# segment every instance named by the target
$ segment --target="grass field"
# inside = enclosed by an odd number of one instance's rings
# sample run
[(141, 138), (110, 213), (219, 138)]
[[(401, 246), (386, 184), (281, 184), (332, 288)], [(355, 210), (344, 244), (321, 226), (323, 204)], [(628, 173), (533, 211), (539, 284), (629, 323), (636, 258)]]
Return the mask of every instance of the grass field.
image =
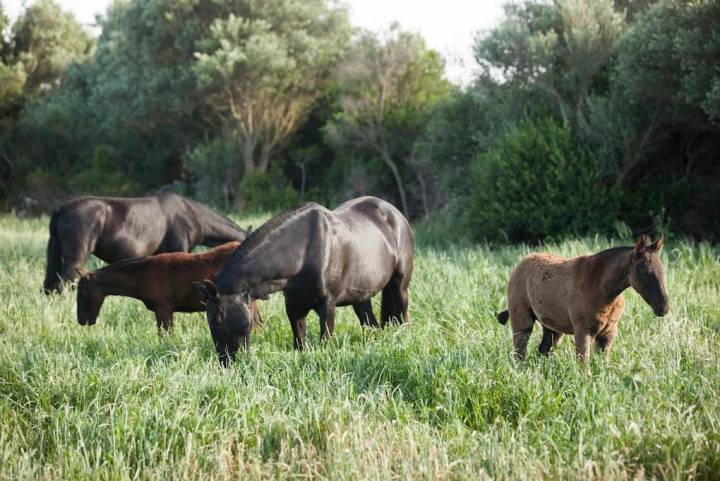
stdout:
[[(670, 239), (663, 254), (672, 313), (658, 319), (636, 293), (627, 291), (628, 306), (613, 350), (606, 359), (594, 353), (586, 370), (575, 361), (573, 341), (566, 338), (557, 353), (546, 360), (536, 354), (541, 329), (534, 329), (529, 360), (520, 366), (512, 360), (509, 330), (495, 321), (494, 314), (504, 307), (504, 287), (511, 267), (530, 250), (526, 245), (497, 248), (464, 245), (432, 247), (420, 233), (410, 297), (411, 325), (380, 330), (361, 329), (350, 308), (339, 309), (334, 340), (320, 344), (317, 317), (309, 317), (310, 348), (301, 354), (292, 350), (292, 337), (280, 294), (261, 304), (265, 327), (254, 335), (252, 350), (226, 371), (219, 367), (203, 313), (176, 315), (176, 329), (172, 335), (157, 335), (154, 318), (139, 301), (115, 297), (106, 302), (95, 327), (82, 327), (76, 322), (74, 292), (49, 298), (39, 292), (44, 272), (47, 219), (23, 220), (0, 216), (0, 479), (508, 479), (720, 479), (720, 248)], [(583, 239), (543, 247), (569, 256), (592, 252), (631, 240)]]

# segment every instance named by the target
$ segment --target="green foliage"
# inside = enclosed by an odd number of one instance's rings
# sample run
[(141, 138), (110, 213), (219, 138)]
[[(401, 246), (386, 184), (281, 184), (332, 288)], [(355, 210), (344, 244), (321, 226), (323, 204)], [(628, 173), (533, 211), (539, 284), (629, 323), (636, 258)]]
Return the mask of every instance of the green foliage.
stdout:
[(100, 145), (94, 148), (93, 154), (90, 166), (71, 176), (66, 183), (73, 192), (99, 195), (122, 196), (129, 196), (142, 194), (140, 187), (124, 173), (120, 169), (121, 164), (114, 149), (110, 146)]
[(300, 197), (298, 192), (291, 186), (289, 181), (279, 170), (278, 166), (272, 166), (268, 172), (264, 173), (255, 172), (244, 175), (240, 187), (242, 198), (243, 207), (256, 212), (279, 211), (300, 205)]
[[(0, 290), (3, 294), (0, 324), (0, 478), (18, 480), (91, 479), (312, 479), (585, 480), (674, 479), (715, 480), (720, 467), (720, 300), (717, 283), (720, 274), (719, 248), (670, 239), (663, 254), (672, 309), (661, 321), (635, 292), (628, 290), (618, 338), (607, 359), (593, 352), (587, 369), (577, 364), (572, 339), (565, 338), (554, 355), (543, 359), (536, 352), (541, 330), (534, 328), (529, 359), (521, 366), (512, 360), (511, 331), (494, 320), (494, 313), (504, 307), (504, 288), (511, 269), (531, 249), (524, 245), (494, 247), (449, 245), (446, 249), (430, 248), (421, 237), (410, 292), (411, 325), (370, 330), (360, 326), (350, 307), (338, 308), (334, 339), (321, 344), (316, 315), (308, 315), (309, 350), (295, 353), (281, 294), (259, 304), (266, 324), (253, 334), (252, 350), (229, 369), (219, 368), (204, 314), (176, 314), (173, 334), (158, 336), (153, 315), (139, 301), (112, 296), (105, 302), (96, 326), (86, 327), (76, 324), (74, 291), (50, 298), (40, 293), (47, 240), (47, 217), (33, 220), (0, 217)], [(633, 239), (583, 238), (542, 246), (565, 257), (589, 254)], [(257, 224), (258, 219), (241, 218), (240, 225)]]
[(89, 54), (93, 46), (93, 42), (71, 13), (64, 12), (54, 0), (38, 0), (29, 6), (13, 26), (12, 33), (12, 56), (22, 64), (27, 76), (26, 87), (30, 92), (48, 88), (58, 82), (67, 66), (72, 62), (81, 60)]
[(238, 173), (233, 167), (236, 161), (241, 155), (240, 144), (234, 139), (217, 137), (198, 145), (185, 156), (184, 162), (189, 172), (196, 179), (196, 195), (200, 201), (220, 206), (226, 210), (234, 206), (236, 199), (236, 185), (240, 180), (242, 172)]
[[(406, 215), (416, 214), (418, 210), (411, 210), (409, 205), (425, 203), (425, 199), (408, 199), (405, 190), (409, 178), (423, 184), (423, 176), (414, 147), (425, 127), (433, 107), (450, 94), (450, 86), (443, 76), (444, 63), (438, 53), (428, 48), (421, 36), (400, 30), (395, 24), (381, 39), (366, 31), (359, 36), (341, 67), (338, 86), (339, 110), (326, 128), (328, 140), (339, 152), (348, 153), (358, 162), (383, 166), (378, 177), (393, 181), (399, 206)], [(387, 182), (378, 189), (386, 193), (391, 184)]]
[(666, 116), (673, 122), (695, 122), (705, 125), (709, 124), (708, 119), (717, 119), (718, 104), (713, 100), (720, 83), (718, 68), (720, 64), (720, 33), (717, 28), (720, 18), (720, 5), (716, 2), (682, 0), (678, 2), (672, 1), (661, 1), (648, 10), (627, 33), (620, 43), (615, 82), (624, 94), (624, 101), (651, 114)]
[(489, 151), (481, 155), (475, 160), (467, 188), (469, 192), (463, 208), (466, 220), (475, 238), (495, 240), (534, 241), (550, 236), (558, 237), (598, 229), (608, 230), (618, 213), (617, 205), (618, 191), (605, 185), (592, 158), (576, 147), (569, 132), (549, 119), (533, 122), (529, 121), (521, 122)]
[(216, 118), (216, 124), (238, 139), (243, 145), (242, 167), (246, 173), (266, 171), (271, 158), (297, 128), (329, 83), (333, 69), (343, 51), (350, 34), (346, 11), (325, 0), (218, 1), (224, 10), (210, 25), (209, 34), (198, 40), (193, 69), (203, 96), (203, 102)]

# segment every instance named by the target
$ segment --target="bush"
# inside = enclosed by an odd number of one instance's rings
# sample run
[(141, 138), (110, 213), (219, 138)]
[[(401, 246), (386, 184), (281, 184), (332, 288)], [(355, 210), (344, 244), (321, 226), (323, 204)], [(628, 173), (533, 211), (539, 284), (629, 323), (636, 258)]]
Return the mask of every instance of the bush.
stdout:
[(120, 167), (122, 165), (114, 149), (106, 145), (98, 145), (93, 149), (90, 167), (70, 177), (67, 182), (70, 191), (76, 194), (88, 194), (118, 196), (130, 196), (139, 194), (142, 190), (138, 183), (133, 180), (123, 172)]
[(256, 173), (246, 174), (243, 178), (240, 189), (243, 207), (252, 211), (261, 212), (269, 211), (273, 212), (297, 206), (301, 202), (299, 193), (293, 189), (288, 178), (282, 173), (278, 167), (273, 164), (266, 173)]
[(571, 234), (611, 230), (613, 222), (617, 217), (619, 196), (616, 188), (601, 179), (597, 165), (593, 158), (575, 145), (569, 132), (551, 119), (537, 121), (524, 120), (498, 141), (494, 148), (478, 156), (472, 166), (469, 179), (471, 187), (464, 202), (464, 216), (473, 236), (479, 239), (535, 242), (551, 234), (558, 237)]

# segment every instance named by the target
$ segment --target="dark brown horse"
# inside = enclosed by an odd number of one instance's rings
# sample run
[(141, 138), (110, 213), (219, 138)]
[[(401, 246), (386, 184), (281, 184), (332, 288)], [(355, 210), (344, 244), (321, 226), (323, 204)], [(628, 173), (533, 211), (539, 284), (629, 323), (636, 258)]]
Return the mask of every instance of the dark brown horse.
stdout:
[(60, 292), (64, 284), (77, 278), (76, 271), (91, 253), (109, 264), (127, 258), (144, 256), (167, 252), (189, 252), (198, 244), (212, 247), (231, 241), (242, 241), (246, 236), (246, 232), (230, 220), (202, 205), (173, 193), (166, 192), (156, 196), (136, 198), (82, 197), (70, 201), (53, 212), (50, 222), (50, 237), (47, 249), (47, 265), (44, 287), (45, 293)]
[(226, 365), (240, 347), (249, 346), (251, 319), (248, 303), (280, 290), (284, 293), (286, 310), (293, 332), (295, 349), (303, 349), (305, 343), (306, 317), (311, 309), (319, 314), (322, 338), (327, 338), (333, 334), (336, 306), (352, 305), (362, 325), (378, 326), (372, 310), (371, 297), (382, 290), (381, 323), (408, 321), (408, 290), (413, 268), (413, 235), (409, 223), (397, 209), (385, 201), (372, 197), (362, 197), (344, 203), (332, 211), (313, 203), (280, 214), (251, 234), (212, 281), (196, 284), (207, 300), (208, 323), (222, 365)]
[(530, 254), (521, 261), (511, 274), (507, 291), (508, 311), (504, 311), (497, 316), (500, 323), (505, 324), (509, 318), (511, 322), (515, 358), (524, 359), (528, 342), (535, 321), (539, 321), (543, 327), (543, 337), (538, 351), (547, 355), (560, 341), (563, 334), (574, 335), (577, 357), (586, 360), (589, 344), (594, 340), (598, 349), (608, 352), (617, 333), (617, 323), (626, 306), (622, 292), (631, 285), (651, 307), (657, 316), (665, 316), (670, 309), (664, 283), (664, 268), (658, 255), (664, 244), (662, 235), (654, 244), (647, 245), (645, 236), (641, 236), (634, 247), (621, 247), (609, 249), (590, 256), (584, 256), (568, 259), (552, 254)]
[[(205, 302), (193, 286), (193, 282), (213, 277), (241, 243), (231, 242), (198, 254), (179, 252), (123, 260), (92, 272), (79, 271), (80, 279), (77, 292), (77, 318), (81, 325), (94, 325), (106, 296), (119, 296), (130, 297), (141, 300), (149, 310), (154, 311), (158, 328), (168, 330), (173, 327), (173, 312), (197, 312), (206, 310)], [(259, 313), (254, 302), (250, 307), (253, 321), (260, 322)]]

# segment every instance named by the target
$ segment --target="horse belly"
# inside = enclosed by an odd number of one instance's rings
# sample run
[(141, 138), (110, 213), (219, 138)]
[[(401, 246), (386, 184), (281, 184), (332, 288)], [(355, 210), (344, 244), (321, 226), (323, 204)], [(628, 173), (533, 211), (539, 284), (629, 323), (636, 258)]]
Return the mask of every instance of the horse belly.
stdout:
[(573, 326), (569, 314), (569, 293), (567, 287), (567, 283), (562, 280), (562, 273), (554, 266), (543, 267), (539, 268), (530, 276), (527, 289), (530, 306), (537, 320), (544, 326), (557, 332), (568, 334), (573, 334)]
[(383, 242), (365, 242), (361, 244), (351, 244), (346, 250), (342, 275), (342, 288), (336, 300), (338, 305), (349, 305), (368, 300), (388, 284), (398, 262), (397, 258)]

